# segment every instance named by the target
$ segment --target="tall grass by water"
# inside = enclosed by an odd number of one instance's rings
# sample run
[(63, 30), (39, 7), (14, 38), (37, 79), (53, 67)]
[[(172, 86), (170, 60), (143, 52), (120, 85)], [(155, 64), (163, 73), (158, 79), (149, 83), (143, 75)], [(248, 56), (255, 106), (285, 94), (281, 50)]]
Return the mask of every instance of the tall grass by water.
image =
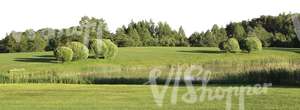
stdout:
[[(0, 74), (0, 83), (53, 83), (76, 84), (144, 84), (149, 81), (149, 77), (121, 77), (117, 76), (113, 77), (105, 77), (100, 75), (94, 74), (61, 74), (53, 72), (47, 72), (49, 73), (37, 74), (24, 74), (20, 73), (6, 74)], [(254, 84), (271, 83), (274, 85), (300, 85), (300, 69), (292, 70), (285, 69), (281, 68), (282, 69), (269, 69), (255, 70), (247, 71), (239, 73), (224, 73), (221, 75), (216, 75), (210, 78), (209, 84)], [(156, 80), (158, 84), (165, 84), (166, 80), (169, 80), (165, 77), (160, 77)], [(201, 81), (194, 80), (194, 83), (201, 83)]]

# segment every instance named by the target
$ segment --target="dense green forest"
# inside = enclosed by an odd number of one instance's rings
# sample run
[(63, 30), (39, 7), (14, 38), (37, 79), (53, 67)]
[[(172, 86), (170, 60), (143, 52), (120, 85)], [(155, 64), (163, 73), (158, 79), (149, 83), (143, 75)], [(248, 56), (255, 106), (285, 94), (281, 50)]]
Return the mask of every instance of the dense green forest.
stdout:
[(195, 32), (189, 37), (187, 37), (182, 26), (178, 29), (173, 29), (167, 22), (160, 22), (156, 23), (151, 20), (145, 20), (136, 22), (132, 21), (126, 26), (122, 26), (115, 31), (117, 32), (109, 32), (108, 30), (107, 23), (102, 19), (83, 17), (81, 19), (78, 26), (61, 29), (44, 28), (36, 31), (29, 29), (23, 32), (17, 32), (13, 31), (6, 35), (4, 39), (0, 40), (0, 52), (22, 52), (45, 51), (49, 51), (54, 49), (57, 47), (65, 45), (67, 42), (76, 41), (82, 42), (88, 46), (90, 39), (101, 38), (110, 39), (120, 47), (152, 46), (193, 46), (216, 47), (226, 39), (234, 37), (242, 44), (243, 39), (247, 38), (248, 34), (254, 34), (261, 40), (264, 47), (300, 47), (300, 44), (297, 38), (292, 19), (293, 13), (286, 14), (284, 13), (277, 16), (263, 16), (249, 20), (245, 20), (241, 22), (231, 22), (225, 27), (221, 27), (215, 24), (211, 29), (204, 32)]
[(242, 40), (249, 36), (248, 34), (253, 34), (254, 32), (256, 36), (261, 40), (264, 47), (300, 47), (300, 44), (296, 34), (292, 19), (293, 14), (284, 14), (284, 13), (277, 16), (262, 16), (258, 18), (255, 18), (251, 20), (245, 20), (241, 22), (232, 22), (228, 24), (225, 28), (214, 25), (211, 30), (209, 30), (205, 32), (200, 32), (202, 33), (197, 32), (193, 33), (189, 38), (189, 44), (192, 46), (207, 46), (211, 47), (211, 46), (215, 47), (216, 46), (221, 42), (228, 37), (229, 38), (233, 37), (237, 39), (238, 39), (239, 43), (242, 43)]

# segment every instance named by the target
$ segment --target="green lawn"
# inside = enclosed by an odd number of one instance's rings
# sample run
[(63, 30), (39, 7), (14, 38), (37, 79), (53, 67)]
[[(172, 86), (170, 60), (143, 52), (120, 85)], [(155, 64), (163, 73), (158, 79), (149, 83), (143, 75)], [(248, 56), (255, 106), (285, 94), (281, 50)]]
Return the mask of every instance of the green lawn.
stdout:
[(272, 62), (277, 63), (282, 63), (291, 61), (300, 62), (300, 49), (286, 49), (282, 48), (272, 49), (266, 49), (261, 52), (253, 53), (250, 54), (246, 53), (221, 53), (217, 48), (195, 47), (142, 47), (140, 48), (120, 48), (119, 53), (116, 59), (112, 60), (108, 60), (100, 59), (96, 60), (91, 58), (85, 61), (80, 61), (63, 64), (56, 62), (54, 57), (52, 56), (52, 52), (46, 52), (24, 53), (5, 53), (0, 54), (0, 72), (6, 72), (12, 69), (25, 69), (26, 72), (53, 71), (64, 72), (98, 72), (105, 69), (115, 67), (127, 68), (140, 67), (146, 67), (161, 66), (181, 64), (210, 64), (214, 63), (231, 64), (235, 63), (238, 64), (264, 63), (268, 63)]
[[(174, 105), (171, 104), (170, 100), (172, 88), (169, 88), (162, 107), (157, 106), (152, 95), (150, 87), (146, 85), (81, 85), (39, 84), (9, 84), (5, 85), (3, 83), (0, 87), (0, 109), (3, 110), (220, 110), (225, 109), (225, 99), (217, 101), (210, 101), (198, 102), (191, 104), (186, 103), (179, 98), (187, 91), (185, 87), (180, 87), (178, 94), (178, 103)], [(300, 88), (279, 88), (275, 87), (273, 88), (269, 88), (267, 94), (261, 95), (245, 96), (245, 110), (299, 110), (300, 108), (299, 101), (300, 103)], [(232, 106), (233, 110), (238, 110), (238, 97), (233, 97), (232, 102)], [(208, 87), (213, 89), (216, 87)]]
[[(0, 54), (0, 80), (13, 77), (14, 79), (18, 78), (21, 80), (35, 77), (35, 79), (45, 80), (42, 78), (56, 76), (60, 78), (79, 79), (83, 76), (91, 76), (99, 78), (128, 78), (126, 79), (135, 78), (148, 78), (151, 69), (158, 67), (166, 73), (170, 70), (170, 65), (201, 65), (206, 70), (211, 71), (217, 75), (220, 75), (217, 73), (235, 73), (254, 70), (273, 68), (282, 68), (295, 69), (300, 67), (300, 49), (272, 48), (265, 49), (261, 52), (249, 53), (221, 53), (218, 48), (200, 47), (132, 47), (128, 48), (120, 48), (117, 58), (113, 60), (97, 59), (89, 58), (89, 60), (72, 62), (63, 64), (56, 61), (51, 52), (20, 53), (8, 53)], [(162, 77), (166, 77), (168, 75), (163, 73)]]
[[(148, 81), (149, 73), (152, 68), (158, 67), (167, 73), (171, 65), (202, 65), (205, 70), (211, 71), (216, 75), (224, 73), (237, 73), (243, 71), (276, 68), (300, 69), (300, 49), (272, 48), (265, 49), (260, 52), (250, 53), (222, 53), (217, 48), (199, 47), (141, 47), (139, 48), (120, 48), (117, 58), (113, 60), (96, 59), (90, 58), (85, 61), (72, 62), (63, 64), (56, 61), (51, 52), (21, 53), (10, 53), (0, 54), (0, 81), (7, 83), (22, 83), (26, 82), (37, 83), (48, 83), (62, 81), (57, 83), (78, 83), (87, 76), (94, 76), (100, 79), (102, 78), (106, 81), (112, 82), (116, 81), (109, 78), (124, 78), (130, 81), (142, 81), (138, 84)], [(0, 110), (96, 110), (169, 110), (216, 110), (225, 109), (226, 99), (219, 100), (198, 102), (191, 104), (185, 102), (180, 98), (188, 91), (184, 86), (179, 87), (177, 98), (178, 102), (174, 105), (170, 103), (173, 88), (169, 87), (162, 107), (158, 107), (155, 102), (149, 85), (97, 85), (55, 84), (0, 84)], [(245, 110), (299, 110), (300, 94), (300, 88), (273, 87), (268, 89), (268, 94), (245, 96)], [(233, 110), (238, 110), (239, 97), (234, 96), (232, 103)], [(209, 89), (216, 89), (217, 86), (209, 85)], [(223, 88), (228, 88), (230, 85), (222, 85)], [(144, 80), (134, 79), (136, 78), (144, 78)], [(264, 77), (258, 75), (260, 79)]]

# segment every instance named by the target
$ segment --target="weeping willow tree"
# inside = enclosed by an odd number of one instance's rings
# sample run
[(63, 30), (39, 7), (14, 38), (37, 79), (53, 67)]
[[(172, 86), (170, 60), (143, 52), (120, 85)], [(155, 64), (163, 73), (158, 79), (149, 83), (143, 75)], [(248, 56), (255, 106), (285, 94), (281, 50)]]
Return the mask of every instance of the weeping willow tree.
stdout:
[(111, 59), (115, 58), (118, 52), (118, 48), (111, 40), (107, 39), (92, 39), (90, 42), (90, 46), (89, 46), (91, 50), (95, 55), (94, 57), (96, 58), (100, 58)]

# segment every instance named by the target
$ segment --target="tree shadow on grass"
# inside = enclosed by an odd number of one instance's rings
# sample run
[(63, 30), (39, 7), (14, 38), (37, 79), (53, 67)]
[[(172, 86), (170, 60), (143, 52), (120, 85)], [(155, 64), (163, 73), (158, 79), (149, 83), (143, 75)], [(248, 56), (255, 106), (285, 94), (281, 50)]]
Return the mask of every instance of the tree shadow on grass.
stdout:
[(23, 62), (29, 62), (44, 63), (57, 63), (57, 62), (56, 58), (52, 55), (44, 55), (40, 56), (36, 56), (31, 58), (15, 58), (14, 61)]
[(106, 59), (103, 57), (96, 58), (93, 54), (92, 56), (88, 56), (88, 59)]
[(55, 56), (53, 55), (37, 55), (33, 57), (40, 57), (51, 58), (55, 58)]
[(213, 53), (217, 54), (224, 53), (223, 51), (213, 50), (194, 50), (188, 51), (183, 50), (179, 51), (176, 52), (182, 52), (195, 53)]
[(300, 48), (279, 48), (273, 47), (275, 48), (269, 48), (270, 50), (274, 50), (285, 51), (297, 53), (300, 53)]

